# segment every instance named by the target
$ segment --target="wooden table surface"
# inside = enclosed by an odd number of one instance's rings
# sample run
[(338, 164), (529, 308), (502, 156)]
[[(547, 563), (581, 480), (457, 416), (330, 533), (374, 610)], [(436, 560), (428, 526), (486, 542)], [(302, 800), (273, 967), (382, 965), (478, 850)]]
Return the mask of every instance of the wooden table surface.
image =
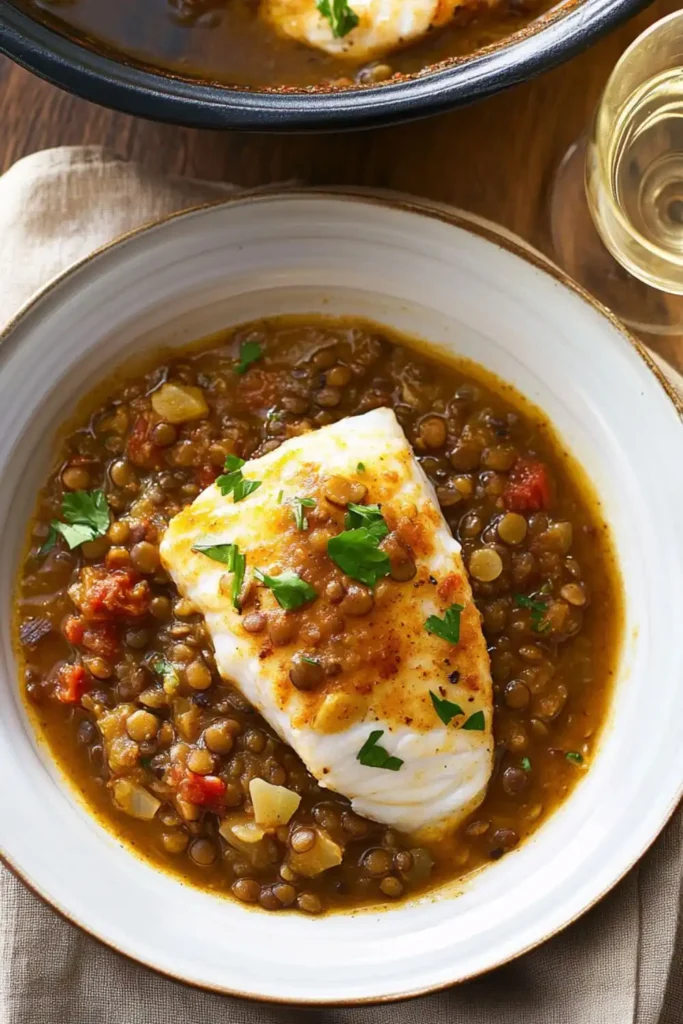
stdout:
[[(541, 77), (466, 109), (411, 124), (367, 132), (311, 136), (273, 136), (191, 130), (148, 122), (100, 108), (64, 93), (0, 57), (0, 171), (31, 151), (62, 144), (98, 143), (154, 168), (251, 186), (294, 178), (310, 184), (349, 184), (392, 188), (452, 203), (503, 224), (548, 252), (547, 192), (558, 161), (587, 124), (607, 76), (624, 48), (648, 25), (680, 5), (673, 0), (656, 0), (647, 10), (578, 57)], [(664, 343), (659, 350), (683, 367), (683, 358), (676, 344)]]

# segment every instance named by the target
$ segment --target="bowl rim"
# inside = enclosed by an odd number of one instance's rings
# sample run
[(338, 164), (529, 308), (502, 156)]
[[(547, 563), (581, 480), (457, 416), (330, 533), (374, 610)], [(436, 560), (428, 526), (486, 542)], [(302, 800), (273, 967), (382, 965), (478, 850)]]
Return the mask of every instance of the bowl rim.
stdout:
[(28, 16), (7, 0), (0, 6), (0, 52), (51, 83), (98, 104), (149, 119), (199, 128), (231, 128), (249, 131), (325, 131), (367, 128), (441, 112), (488, 96), (534, 76), (576, 54), (617, 25), (648, 5), (653, 0), (568, 0), (498, 44), (441, 68), (424, 71), (397, 83), (342, 91), (268, 92), (213, 85), (147, 69), (93, 51)]
[[(382, 206), (399, 211), (428, 217), (470, 233), (502, 248), (550, 276), (579, 297), (612, 326), (634, 350), (648, 371), (653, 374), (674, 407), (683, 429), (683, 399), (640, 341), (632, 335), (613, 313), (540, 252), (510, 231), (486, 219), (457, 208), (394, 191), (357, 188), (275, 188), (246, 191), (227, 198), (208, 202), (166, 216), (155, 222), (143, 225), (101, 246), (50, 280), (21, 307), (0, 333), (0, 373), (5, 352), (13, 343), (16, 328), (32, 316), (42, 301), (103, 255), (124, 246), (128, 241), (151, 232), (172, 221), (196, 216), (214, 207), (243, 205), (289, 199), (331, 199)], [(293, 1002), (285, 997), (260, 996), (237, 989), (203, 983), (163, 969), (125, 950), (56, 904), (27, 877), (17, 863), (0, 847), (0, 862), (43, 903), (63, 919), (128, 961), (142, 966), (160, 976), (198, 990), (264, 1004), (313, 1008), (372, 1006), (418, 998), (442, 991), (481, 976), (478, 972), (448, 982), (429, 985), (398, 994), (342, 1000), (309, 999)], [(683, 779), (677, 791), (664, 811), (656, 831), (628, 861), (619, 873), (584, 907), (542, 937), (491, 965), (486, 973), (512, 962), (559, 934), (594, 907), (621, 882), (655, 842), (675, 812), (683, 796)]]

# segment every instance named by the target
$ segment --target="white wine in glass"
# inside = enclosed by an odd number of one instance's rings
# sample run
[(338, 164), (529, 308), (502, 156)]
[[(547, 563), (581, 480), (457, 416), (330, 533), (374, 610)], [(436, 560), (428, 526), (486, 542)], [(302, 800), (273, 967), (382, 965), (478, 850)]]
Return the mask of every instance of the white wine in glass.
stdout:
[(637, 38), (616, 64), (597, 108), (589, 135), (570, 150), (559, 170), (551, 198), (551, 223), (553, 242), (560, 261), (573, 275), (626, 322), (644, 334), (683, 334), (683, 10), (662, 19)]

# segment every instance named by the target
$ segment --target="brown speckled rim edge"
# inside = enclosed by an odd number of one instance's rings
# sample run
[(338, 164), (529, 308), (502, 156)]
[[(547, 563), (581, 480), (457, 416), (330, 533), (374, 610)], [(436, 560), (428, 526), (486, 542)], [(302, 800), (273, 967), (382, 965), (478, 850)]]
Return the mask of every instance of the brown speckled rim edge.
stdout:
[[(227, 199), (206, 203), (169, 215), (162, 219), (142, 226), (100, 247), (48, 282), (19, 310), (0, 334), (0, 373), (7, 345), (12, 343), (12, 334), (36, 309), (46, 297), (101, 256), (140, 235), (151, 232), (180, 217), (190, 217), (216, 206), (248, 205), (292, 198), (319, 200), (333, 199), (375, 205), (437, 220), (480, 237), (509, 252), (549, 275), (578, 296), (611, 324), (640, 357), (647, 368), (655, 377), (674, 406), (683, 427), (683, 402), (645, 348), (612, 313), (546, 257), (509, 231), (485, 219), (448, 206), (396, 192), (356, 188), (295, 188), (284, 190), (279, 187), (243, 193)], [(207, 985), (160, 968), (125, 951), (55, 904), (23, 874), (20, 867), (0, 848), (0, 861), (36, 896), (63, 919), (127, 960), (150, 969), (162, 977), (209, 993), (235, 997), (257, 1003), (307, 1008), (373, 1006), (426, 996), (474, 979), (513, 961), (536, 948), (563, 931), (599, 902), (622, 880), (654, 843), (674, 813), (683, 795), (683, 778), (655, 832), (609, 884), (579, 911), (542, 937), (493, 964), (484, 971), (458, 977), (450, 981), (386, 996), (342, 1000), (306, 999), (294, 1001), (273, 996), (263, 997), (228, 987)]]

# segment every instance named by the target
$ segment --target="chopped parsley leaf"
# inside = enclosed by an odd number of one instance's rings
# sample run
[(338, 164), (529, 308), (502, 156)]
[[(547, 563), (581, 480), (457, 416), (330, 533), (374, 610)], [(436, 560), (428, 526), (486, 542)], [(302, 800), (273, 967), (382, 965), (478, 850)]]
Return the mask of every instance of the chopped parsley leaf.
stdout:
[(359, 20), (358, 16), (350, 7), (347, 0), (318, 0), (316, 6), (318, 11), (330, 24), (333, 38), (342, 38), (358, 25)]
[(41, 555), (47, 553), (56, 543), (57, 535), (62, 535), (70, 550), (106, 534), (110, 524), (109, 507), (102, 489), (92, 491), (76, 491), (64, 494), (62, 498), (62, 511), (63, 521), (53, 520), (50, 525), (50, 531), (40, 551)]
[(320, 664), (318, 660), (309, 656), (301, 655), (300, 658), (303, 661), (316, 666)]
[(466, 730), (477, 731), (483, 731), (485, 728), (485, 717), (483, 711), (478, 711), (474, 713), (463, 723), (462, 728)]
[(257, 580), (272, 591), (280, 607), (286, 610), (294, 610), (318, 596), (316, 590), (291, 570), (286, 570), (278, 576), (271, 576), (256, 568), (253, 573)]
[(245, 341), (240, 346), (239, 362), (235, 365), (235, 370), (239, 375), (243, 375), (251, 365), (262, 357), (263, 353), (261, 346), (258, 342), (253, 342)]
[(425, 622), (424, 626), (427, 631), (453, 644), (458, 644), (460, 637), (460, 619), (464, 606), (457, 604), (452, 604), (446, 611), (442, 619), (435, 615), (431, 615)]
[(438, 716), (444, 725), (448, 725), (454, 717), (464, 714), (462, 708), (457, 704), (446, 699), (441, 699), (432, 691), (430, 691), (430, 696), (435, 710)]
[(391, 569), (390, 560), (386, 553), (379, 549), (377, 535), (365, 526), (356, 529), (346, 530), (328, 541), (327, 551), (332, 560), (349, 576), (372, 587), (381, 578), (388, 575)]
[(361, 748), (357, 755), (357, 760), (364, 766), (380, 768), (393, 771), (398, 771), (404, 763), (400, 758), (390, 755), (386, 749), (378, 745), (377, 741), (382, 737), (384, 730), (380, 729), (371, 732), (368, 738)]
[(234, 574), (231, 589), (231, 596), (234, 607), (239, 611), (241, 606), (240, 598), (246, 567), (246, 556), (240, 553), (237, 545), (232, 543), (224, 543), (211, 538), (206, 538), (199, 541), (193, 546), (192, 550), (203, 554), (215, 561), (225, 564), (228, 570)]
[(309, 498), (303, 498), (295, 497), (291, 502), (292, 509), (297, 529), (304, 531), (308, 529), (308, 521), (305, 514), (304, 509), (315, 507), (316, 503), (315, 499)]
[(384, 519), (379, 505), (360, 505), (349, 501), (348, 511), (345, 517), (345, 529), (350, 530), (365, 527), (379, 542), (389, 533), (389, 529)]
[(584, 764), (584, 758), (579, 752), (570, 751), (565, 753), (565, 758), (569, 761), (575, 764), (580, 765)]
[(278, 494), (277, 500), (278, 504), (281, 504), (283, 500), (284, 492), (283, 490), (280, 490)]
[(366, 468), (364, 463), (362, 462), (358, 462), (357, 467), (357, 471), (360, 472), (365, 472)]
[(521, 761), (521, 765), (525, 772), (531, 772), (531, 762), (528, 757), (524, 757)]
[(241, 601), (240, 597), (244, 580), (246, 565), (246, 556), (239, 552), (237, 545), (233, 545), (233, 557), (231, 561), (228, 565), (228, 569), (233, 572), (233, 578), (231, 588), (231, 596), (233, 605), (238, 611), (241, 610)]
[(175, 668), (166, 658), (159, 656), (152, 661), (152, 669), (161, 677), (164, 691), (167, 695), (172, 696), (176, 693), (180, 686), (180, 679)]
[(517, 606), (530, 609), (530, 616), (532, 628), (536, 633), (544, 633), (551, 629), (551, 623), (545, 619), (548, 608), (548, 601), (545, 596), (531, 597), (520, 594), (516, 594), (514, 599)]
[(246, 461), (230, 453), (226, 458), (224, 467), (227, 472), (216, 479), (216, 484), (224, 497), (232, 492), (234, 503), (239, 502), (261, 486), (261, 481), (255, 481), (245, 480), (242, 473), (242, 468)]
[(49, 527), (48, 535), (38, 551), (38, 555), (43, 556), (49, 553), (54, 547), (57, 541), (58, 533), (54, 523), (51, 523)]
[(215, 561), (228, 565), (234, 558), (234, 544), (227, 542), (222, 542), (216, 539), (210, 538), (203, 539), (193, 545), (192, 550), (205, 555)]

